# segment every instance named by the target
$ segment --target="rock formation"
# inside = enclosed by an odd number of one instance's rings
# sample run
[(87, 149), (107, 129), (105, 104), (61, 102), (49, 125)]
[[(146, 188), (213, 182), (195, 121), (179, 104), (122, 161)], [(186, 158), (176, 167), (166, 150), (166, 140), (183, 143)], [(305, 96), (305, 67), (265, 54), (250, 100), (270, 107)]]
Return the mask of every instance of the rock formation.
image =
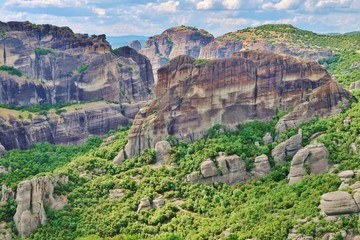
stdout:
[(137, 51), (141, 50), (142, 47), (140, 41), (136, 40), (132, 41), (129, 45), (129, 46)]
[[(241, 160), (239, 156), (235, 155), (227, 156), (220, 152), (214, 163), (214, 161), (209, 159), (201, 163), (200, 167), (200, 171), (201, 175), (197, 172), (193, 172), (187, 176), (187, 180), (191, 183), (195, 183), (199, 182), (209, 184), (215, 182), (221, 182), (229, 184), (233, 184), (246, 181), (250, 179), (250, 174), (246, 172), (245, 166), (245, 162)], [(215, 162), (218, 164), (219, 170), (215, 164)]]
[[(333, 113), (340, 108), (337, 103), (341, 102), (343, 108), (351, 95), (338, 86), (325, 69), (315, 62), (311, 62), (287, 56), (261, 51), (243, 51), (230, 58), (213, 60), (203, 63), (199, 63), (194, 59), (188, 56), (179, 56), (158, 71), (158, 82), (155, 87), (155, 99), (148, 107), (140, 110), (129, 133), (129, 140), (125, 148), (126, 154), (129, 157), (139, 154), (144, 148), (154, 148), (156, 142), (164, 140), (168, 134), (180, 139), (193, 141), (206, 135), (208, 129), (217, 123), (233, 128), (238, 124), (253, 120), (267, 121), (274, 117), (276, 108), (286, 111), (298, 105), (308, 103), (307, 112), (326, 112)], [(304, 116), (303, 121), (308, 119)]]
[(149, 199), (147, 198), (142, 198), (140, 201), (140, 202), (138, 206), (137, 213), (141, 213), (139, 212), (144, 211), (151, 209), (151, 205)]
[(356, 89), (360, 89), (360, 80), (359, 81), (353, 82), (352, 82), (349, 89), (352, 90)]
[(347, 214), (358, 213), (359, 211), (359, 207), (350, 193), (343, 191), (337, 191), (328, 193), (322, 195), (320, 203), (320, 208), (323, 213), (328, 216), (337, 215), (335, 216)]
[(310, 173), (317, 174), (324, 173), (328, 172), (329, 167), (328, 162), (329, 153), (326, 147), (322, 144), (311, 144), (301, 149), (296, 153), (291, 162), (290, 172), (288, 176), (289, 184), (293, 184), (299, 182), (305, 175)]
[(164, 65), (168, 63), (169, 60), (180, 55), (187, 55), (196, 58), (199, 56), (201, 47), (202, 47), (213, 41), (214, 37), (206, 31), (201, 29), (199, 30), (195, 28), (183, 26), (179, 26), (166, 30), (162, 33), (149, 38), (140, 52), (149, 58), (151, 62), (153, 68), (155, 79), (157, 74), (157, 70)]
[(162, 163), (162, 164), (166, 162), (169, 159), (170, 155), (171, 146), (169, 142), (167, 141), (161, 141), (156, 143), (155, 147), (157, 162)]
[(0, 22), (1, 28), (4, 32), (5, 36), (0, 39), (0, 65), (8, 65), (18, 69), (25, 75), (21, 77), (15, 77), (4, 74), (0, 74), (0, 82), (3, 89), (0, 89), (0, 103), (23, 105), (45, 102), (55, 103), (60, 101), (69, 102), (89, 101), (99, 99), (133, 103), (150, 99), (150, 93), (154, 82), (151, 72), (151, 64), (147, 58), (128, 47), (121, 48), (114, 54), (111, 50), (110, 44), (106, 41), (105, 35), (94, 35), (90, 37), (86, 34), (74, 34), (70, 28), (50, 25), (36, 25), (29, 22), (10, 22), (6, 23)]
[(45, 224), (47, 220), (44, 205), (48, 206), (53, 209), (56, 210), (63, 208), (67, 201), (66, 196), (54, 196), (54, 187), (59, 184), (64, 184), (68, 182), (68, 176), (46, 176), (44, 177), (36, 178), (29, 180), (24, 181), (19, 183), (17, 189), (16, 199), (17, 207), (16, 212), (14, 216), (14, 220), (18, 233), (20, 237), (28, 237), (35, 228), (40, 224)]
[(293, 157), (302, 146), (302, 130), (300, 129), (297, 134), (291, 137), (287, 140), (277, 145), (272, 151), (272, 156), (276, 164), (284, 163), (286, 161), (286, 157)]
[(271, 167), (267, 156), (264, 154), (255, 158), (254, 164), (254, 168), (251, 173), (253, 174), (254, 178), (259, 178), (265, 176), (271, 171)]
[(122, 115), (121, 110), (119, 105), (105, 102), (97, 102), (78, 106), (73, 108), (69, 108), (66, 112), (59, 114), (52, 113), (46, 116), (40, 115), (34, 115), (33, 119), (19, 119), (18, 116), (11, 113), (4, 115), (0, 113), (0, 142), (7, 150), (15, 148), (24, 149), (28, 149), (32, 143), (39, 142), (47, 142), (55, 144), (61, 144), (65, 145), (83, 143), (89, 135), (105, 135), (110, 129), (117, 129), (118, 125), (127, 126), (129, 122), (128, 118)]

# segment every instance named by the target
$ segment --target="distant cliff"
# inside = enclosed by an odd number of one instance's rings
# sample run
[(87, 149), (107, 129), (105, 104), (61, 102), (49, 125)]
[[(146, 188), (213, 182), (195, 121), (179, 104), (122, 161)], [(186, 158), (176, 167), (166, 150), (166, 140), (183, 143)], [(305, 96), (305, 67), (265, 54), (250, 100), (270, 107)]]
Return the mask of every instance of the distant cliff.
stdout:
[(151, 62), (155, 76), (159, 68), (164, 65), (171, 59), (177, 56), (182, 55), (187, 55), (195, 58), (199, 57), (200, 51), (201, 48), (214, 40), (213, 35), (204, 30), (185, 26), (181, 26), (172, 28), (166, 30), (162, 33), (149, 38), (140, 52), (149, 58)]
[(147, 58), (127, 47), (112, 53), (110, 44), (106, 40), (105, 35), (100, 35), (74, 34), (70, 28), (50, 25), (38, 25), (27, 22), (10, 22), (6, 23), (0, 22), (0, 31), (4, 34), (0, 39), (0, 65), (6, 65), (14, 67), (20, 70), (27, 84), (22, 86), (21, 92), (34, 92), (26, 88), (39, 89), (35, 96), (31, 96), (31, 101), (19, 101), (21, 95), (11, 86), (19, 85), (19, 79), (0, 75), (0, 83), (10, 96), (0, 95), (0, 102), (9, 104), (22, 105), (39, 102), (46, 102), (55, 103), (60, 101), (71, 102), (88, 101), (100, 99), (131, 103), (149, 100), (154, 80), (150, 70), (152, 66)]
[(307, 61), (292, 57), (263, 51), (244, 51), (235, 54), (230, 58), (211, 60), (197, 60), (188, 56), (180, 56), (175, 58), (167, 65), (158, 70), (158, 82), (155, 88), (155, 98), (149, 107), (139, 112), (129, 133), (129, 141), (126, 147), (124, 156), (133, 156), (140, 153), (144, 148), (153, 147), (159, 141), (163, 140), (170, 135), (179, 139), (196, 140), (207, 134), (207, 130), (216, 124), (221, 124), (232, 128), (238, 124), (253, 120), (266, 121), (275, 116), (275, 109), (288, 111), (299, 105), (307, 103), (305, 108), (296, 109), (298, 113), (306, 111), (306, 115), (300, 121), (306, 121), (320, 114), (328, 115), (337, 113), (336, 109), (347, 106), (351, 97), (349, 93), (341, 88), (331, 77), (328, 72), (315, 62)]

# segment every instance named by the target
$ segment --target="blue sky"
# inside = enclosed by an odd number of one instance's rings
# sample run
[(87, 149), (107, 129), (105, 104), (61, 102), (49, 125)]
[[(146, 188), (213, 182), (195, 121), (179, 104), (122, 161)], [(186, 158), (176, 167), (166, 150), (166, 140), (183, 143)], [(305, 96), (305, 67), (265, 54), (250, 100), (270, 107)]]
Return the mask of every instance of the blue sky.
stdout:
[(113, 36), (128, 35), (142, 35), (149, 36), (160, 33), (170, 27), (180, 25), (194, 26), (205, 29), (217, 36), (243, 28), (269, 23), (290, 23), (297, 27), (321, 33), (337, 32), (341, 33), (360, 30), (360, 0), (252, 0), (248, 1), (242, 0), (152, 0), (146, 1), (138, 0), (15, 0), (0, 0), (0, 21), (23, 21), (28, 20), (34, 23), (48, 23), (61, 26), (69, 26), (76, 32), (94, 34), (105, 34)]

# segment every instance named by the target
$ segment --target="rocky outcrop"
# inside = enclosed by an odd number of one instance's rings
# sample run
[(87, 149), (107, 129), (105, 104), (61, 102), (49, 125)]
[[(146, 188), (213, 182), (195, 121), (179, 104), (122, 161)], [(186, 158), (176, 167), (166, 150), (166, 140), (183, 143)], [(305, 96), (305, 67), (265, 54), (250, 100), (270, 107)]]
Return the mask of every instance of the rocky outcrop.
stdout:
[(169, 60), (180, 55), (187, 55), (196, 58), (199, 56), (201, 47), (202, 47), (213, 41), (214, 37), (210, 34), (204, 30), (190, 27), (182, 26), (167, 29), (162, 33), (149, 38), (140, 52), (149, 58), (151, 62), (153, 68), (154, 76), (158, 75), (157, 74), (157, 70), (161, 67), (168, 63)]
[(7, 226), (6, 222), (0, 222), (0, 240), (12, 240), (12, 232), (10, 227), (8, 226)]
[(113, 200), (123, 197), (125, 194), (124, 190), (120, 189), (113, 189), (109, 191), (109, 195), (108, 198), (109, 200)]
[(352, 90), (356, 89), (360, 89), (360, 80), (359, 81), (353, 82), (352, 82), (349, 89)]
[(271, 171), (271, 167), (267, 156), (264, 154), (255, 158), (254, 164), (254, 168), (251, 173), (253, 174), (254, 178), (259, 178), (265, 176)]
[(28, 237), (35, 228), (40, 224), (45, 224), (47, 219), (44, 207), (45, 205), (55, 210), (63, 208), (67, 201), (66, 196), (54, 196), (54, 187), (59, 184), (64, 184), (68, 182), (68, 176), (46, 176), (44, 177), (36, 178), (29, 180), (24, 181), (18, 184), (16, 198), (17, 207), (16, 212), (14, 216), (14, 220), (18, 233), (20, 237)]
[(142, 47), (140, 41), (136, 40), (132, 41), (129, 45), (129, 46), (137, 51), (141, 50)]
[(0, 74), (0, 84), (4, 88), (0, 90), (0, 103), (23, 105), (45, 102), (55, 103), (60, 101), (69, 102), (89, 101), (99, 99), (103, 99), (127, 103), (133, 103), (150, 99), (150, 93), (154, 82), (151, 72), (151, 65), (148, 59), (129, 47), (125, 47), (113, 53), (105, 35), (94, 35), (90, 37), (86, 34), (74, 34), (70, 28), (50, 25), (36, 25), (29, 22), (11, 22), (1, 23), (5, 36), (0, 39), (0, 65), (8, 65), (18, 69), (25, 75), (21, 78), (4, 74)]
[(319, 208), (320, 208), (322, 213), (328, 216), (336, 215), (336, 216), (340, 215), (358, 213), (359, 211), (359, 207), (350, 193), (343, 191), (337, 191), (328, 193), (322, 195)]
[(286, 111), (291, 109), (295, 106), (308, 103), (308, 112), (325, 112), (329, 114), (337, 112), (332, 110), (337, 109), (340, 102), (345, 108), (350, 95), (338, 85), (331, 77), (328, 72), (315, 62), (311, 62), (269, 52), (257, 51), (243, 51), (230, 58), (220, 59), (200, 63), (188, 56), (179, 56), (158, 71), (158, 82), (155, 87), (155, 99), (148, 107), (140, 110), (129, 133), (129, 140), (125, 148), (126, 154), (129, 157), (139, 154), (144, 148), (154, 148), (156, 142), (164, 140), (168, 135), (181, 139), (193, 141), (206, 135), (209, 128), (216, 124), (225, 125), (233, 129), (237, 124), (255, 120), (266, 121), (274, 117), (276, 108)]
[(299, 182), (305, 175), (310, 174), (317, 174), (324, 173), (328, 172), (329, 166), (328, 161), (329, 153), (326, 147), (322, 144), (311, 144), (301, 149), (296, 153), (291, 162), (290, 172), (288, 176), (289, 184), (293, 184)]
[(334, 81), (330, 81), (325, 85), (319, 88), (313, 90), (308, 99), (304, 102), (295, 107), (293, 111), (286, 115), (281, 118), (276, 125), (276, 129), (279, 133), (287, 129), (299, 127), (301, 123), (308, 121), (317, 117), (327, 117), (339, 114), (343, 109), (349, 108), (349, 100), (353, 99), (350, 93), (346, 91), (338, 84)]
[(200, 59), (207, 59), (226, 58), (230, 57), (234, 54), (233, 53), (237, 52), (241, 50), (243, 45), (241, 41), (218, 41), (216, 40), (212, 42), (201, 48), (199, 56)]
[(4, 115), (0, 113), (0, 141), (7, 150), (15, 148), (22, 149), (28, 149), (32, 143), (41, 142), (47, 142), (55, 144), (61, 144), (65, 145), (83, 143), (89, 135), (105, 135), (110, 129), (117, 129), (118, 125), (127, 126), (129, 122), (128, 118), (122, 115), (120, 105), (104, 102), (97, 102), (68, 108), (66, 112), (59, 114), (51, 113), (46, 116), (34, 114), (33, 119), (20, 118), (11, 112)]
[(4, 146), (0, 143), (0, 157), (1, 157), (5, 154), (6, 150)]
[(269, 144), (273, 142), (273, 138), (270, 133), (266, 133), (264, 137), (263, 138), (263, 142), (265, 145)]
[(159, 141), (161, 142), (157, 142), (155, 145), (156, 156), (157, 162), (162, 163), (164, 163), (169, 159), (170, 155), (171, 146), (169, 142), (167, 141)]
[(149, 199), (147, 198), (142, 198), (140, 201), (140, 202), (138, 206), (137, 213), (141, 213), (139, 212), (144, 211), (151, 209), (151, 205)]
[(2, 185), (1, 193), (0, 204), (1, 207), (1, 204), (4, 204), (8, 202), (9, 200), (14, 199), (15, 195), (14, 191), (8, 186), (6, 185)]
[(299, 129), (298, 133), (287, 140), (279, 144), (273, 149), (271, 153), (274, 160), (276, 164), (280, 164), (285, 162), (287, 159), (287, 157), (292, 157), (301, 149), (302, 145), (302, 131), (303, 130)]
[[(213, 161), (209, 159), (201, 163), (200, 170), (201, 176), (198, 172), (194, 172), (188, 175), (187, 176), (187, 180), (191, 183), (199, 183), (197, 182), (209, 184), (215, 182), (221, 182), (229, 184), (233, 184), (246, 181), (250, 179), (250, 174), (246, 172), (244, 160), (243, 162), (238, 155), (225, 156), (224, 153), (219, 153), (219, 156)], [(218, 167), (214, 164), (217, 163)]]

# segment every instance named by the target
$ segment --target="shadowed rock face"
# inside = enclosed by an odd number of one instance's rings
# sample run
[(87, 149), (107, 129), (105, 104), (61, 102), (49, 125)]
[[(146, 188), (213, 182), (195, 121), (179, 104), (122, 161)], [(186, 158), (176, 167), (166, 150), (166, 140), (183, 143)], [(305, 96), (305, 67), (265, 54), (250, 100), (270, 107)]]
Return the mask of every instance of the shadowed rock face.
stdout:
[(41, 142), (48, 142), (54, 144), (60, 144), (67, 145), (83, 143), (89, 135), (105, 135), (110, 129), (117, 129), (118, 125), (126, 126), (129, 120), (121, 114), (120, 107), (118, 104), (112, 104), (103, 102), (91, 103), (73, 110), (69, 110), (61, 115), (51, 114), (46, 117), (41, 115), (37, 116), (32, 120), (28, 120), (18, 119), (18, 117), (10, 114), (5, 117), (0, 115), (0, 142), (7, 150), (15, 148), (22, 149), (28, 149), (32, 143)]
[[(10, 97), (0, 95), (0, 102), (21, 105), (37, 102), (48, 102), (55, 103), (61, 101), (70, 102), (87, 101), (99, 99), (105, 99), (115, 101), (132, 103), (150, 99), (150, 94), (154, 81), (151, 72), (151, 64), (147, 58), (128, 47), (117, 50), (115, 54), (111, 52), (111, 46), (106, 40), (105, 35), (94, 36), (90, 37), (86, 34), (74, 34), (70, 28), (47, 25), (34, 25), (29, 22), (12, 22), (4, 23), (0, 22), (0, 30), (6, 34), (0, 40), (0, 65), (7, 65), (16, 67), (24, 74), (35, 81), (28, 80), (28, 85), (22, 85), (22, 92), (32, 92), (35, 88), (37, 93), (30, 97), (33, 102), (20, 101), (16, 100), (18, 96), (15, 90), (11, 91), (14, 95)], [(0, 76), (0, 81), (2, 86), (16, 85), (19, 79)]]
[[(343, 89), (341, 98), (332, 98), (331, 88), (327, 88), (329, 84), (336, 84), (327, 71), (315, 62), (306, 61), (292, 57), (261, 51), (246, 51), (235, 54), (230, 58), (213, 60), (202, 64), (196, 64), (195, 60), (188, 56), (179, 56), (158, 71), (158, 82), (155, 87), (155, 100), (145, 109), (139, 110), (129, 134), (129, 141), (125, 149), (127, 157), (139, 154), (144, 148), (153, 147), (157, 142), (165, 139), (168, 134), (180, 139), (195, 140), (205, 135), (210, 127), (216, 124), (220, 124), (233, 127), (240, 123), (255, 120), (265, 121), (274, 117), (276, 108), (285, 111), (313, 99), (313, 104), (309, 104), (308, 112), (324, 108), (330, 111), (337, 107), (338, 101), (346, 102), (349, 96)], [(316, 98), (312, 98), (312, 92), (321, 92), (323, 88), (329, 89), (327, 98), (321, 98), (320, 101), (334, 101), (330, 104), (315, 104)]]
[(187, 55), (196, 58), (199, 56), (201, 48), (214, 40), (214, 36), (203, 30), (199, 30), (195, 28), (181, 26), (168, 29), (161, 34), (149, 38), (140, 52), (149, 58), (151, 62), (153, 69), (154, 75), (156, 78), (157, 71), (158, 69), (168, 63), (169, 60), (180, 55)]

